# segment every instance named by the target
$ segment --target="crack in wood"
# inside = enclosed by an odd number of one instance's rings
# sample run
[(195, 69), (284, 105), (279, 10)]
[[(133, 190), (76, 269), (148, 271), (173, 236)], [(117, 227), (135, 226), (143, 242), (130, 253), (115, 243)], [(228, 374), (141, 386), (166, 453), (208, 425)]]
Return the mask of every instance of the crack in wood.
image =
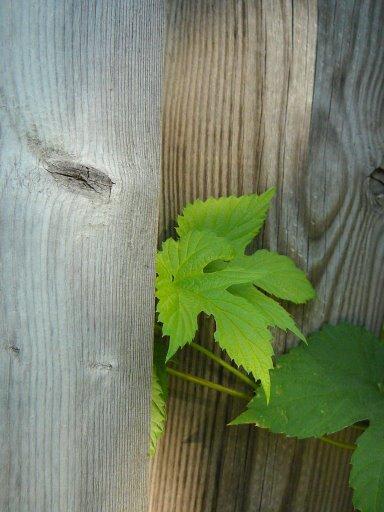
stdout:
[(113, 369), (113, 365), (110, 363), (108, 363), (94, 362), (90, 364), (90, 368), (92, 369), (99, 370), (105, 370), (109, 371)]

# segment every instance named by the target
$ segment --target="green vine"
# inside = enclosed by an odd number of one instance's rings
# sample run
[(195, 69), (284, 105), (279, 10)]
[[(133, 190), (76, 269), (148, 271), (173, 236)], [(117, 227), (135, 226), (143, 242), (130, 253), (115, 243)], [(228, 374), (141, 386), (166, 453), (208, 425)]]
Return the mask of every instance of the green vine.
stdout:
[[(167, 239), (158, 253), (156, 289), (158, 322), (155, 328), (155, 344), (153, 382), (151, 441), (151, 454), (165, 427), (165, 407), (168, 391), (168, 375), (250, 402), (246, 411), (232, 421), (232, 425), (247, 423), (301, 439), (315, 437), (327, 444), (353, 452), (350, 483), (354, 490), (354, 506), (363, 512), (383, 512), (384, 506), (384, 343), (362, 328), (345, 324), (326, 326), (306, 339), (288, 313), (275, 299), (283, 299), (299, 304), (314, 298), (314, 290), (303, 272), (287, 257), (263, 249), (249, 254), (247, 249), (264, 222), (274, 190), (270, 189), (263, 194), (198, 201), (186, 207), (178, 219), (177, 240)], [(241, 384), (248, 386), (249, 392), (227, 387), (175, 368), (174, 355), (186, 344), (234, 375)], [(197, 330), (197, 318), (201, 311), (215, 319), (214, 339), (236, 366), (194, 341)], [(300, 345), (273, 361), (271, 326), (289, 330), (301, 340)], [(344, 443), (328, 436), (350, 425), (361, 434), (355, 444)]]
[(227, 394), (234, 397), (249, 401), (252, 397), (252, 395), (244, 393), (240, 391), (230, 388), (196, 376), (167, 367), (167, 372), (168, 374), (179, 378), (188, 382), (194, 383), (222, 393)]

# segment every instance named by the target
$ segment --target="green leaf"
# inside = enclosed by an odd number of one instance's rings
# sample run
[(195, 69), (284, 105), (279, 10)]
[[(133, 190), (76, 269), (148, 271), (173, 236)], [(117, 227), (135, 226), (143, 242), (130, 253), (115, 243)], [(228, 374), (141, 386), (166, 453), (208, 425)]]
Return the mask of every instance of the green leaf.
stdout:
[(151, 457), (155, 454), (156, 448), (158, 441), (164, 433), (166, 420), (166, 404), (158, 378), (155, 371), (153, 369), (152, 380), (152, 389), (151, 412), (150, 439), (150, 448), (149, 453)]
[(236, 296), (225, 290), (220, 290), (205, 293), (206, 301), (203, 311), (214, 316), (216, 323), (215, 339), (234, 361), (248, 372), (253, 374), (255, 378), (260, 379), (268, 400), (270, 387), (270, 380), (269, 371), (273, 366), (272, 358), (273, 350), (271, 343), (272, 337), (262, 316), (258, 315), (253, 305), (241, 297)]
[[(215, 339), (234, 361), (261, 380), (267, 395), (269, 391), (269, 370), (272, 366), (272, 356), (271, 335), (265, 322), (252, 305), (244, 299), (229, 293), (220, 281), (221, 270), (208, 275), (216, 277), (214, 285), (204, 286), (206, 275), (203, 270), (207, 264), (218, 259), (228, 259), (233, 256), (233, 249), (225, 239), (217, 237), (210, 232), (191, 231), (178, 241), (168, 240), (163, 245), (163, 249), (157, 256), (157, 289), (159, 321), (163, 323), (163, 333), (169, 336), (170, 340), (168, 355), (168, 359), (181, 347), (192, 340), (197, 329), (196, 317), (202, 311), (215, 317), (216, 323)], [(236, 284), (236, 277), (228, 284)]]
[(152, 378), (151, 416), (150, 435), (150, 455), (153, 456), (155, 452), (158, 441), (163, 434), (165, 429), (166, 417), (166, 403), (168, 396), (168, 380), (165, 363), (165, 360), (167, 348), (165, 344), (160, 341), (155, 341), (154, 348), (154, 352)]
[(247, 410), (231, 424), (253, 423), (259, 426), (268, 428), (274, 432), (302, 438), (309, 437), (319, 437), (339, 430), (361, 420), (370, 420), (370, 425), (357, 441), (357, 447), (352, 457), (352, 467), (350, 483), (354, 490), (354, 507), (363, 512), (383, 512), (384, 506), (384, 344), (371, 333), (362, 328), (344, 324), (336, 326), (327, 326), (309, 337), (308, 346), (303, 345), (291, 350), (289, 354), (279, 358), (277, 367), (272, 373), (271, 395), (268, 405), (263, 394), (257, 395), (250, 403)]
[[(197, 201), (192, 205), (187, 206), (179, 220), (179, 240), (166, 240), (157, 256), (157, 269), (156, 294), (159, 300), (157, 310), (164, 334), (170, 337), (168, 360), (177, 350), (193, 340), (197, 329), (197, 316), (202, 312), (214, 316), (216, 323), (215, 339), (234, 361), (238, 365), (261, 380), (265, 393), (268, 398), (270, 382), (269, 371), (272, 367), (272, 354), (270, 326), (277, 326), (283, 329), (289, 329), (302, 339), (304, 338), (286, 311), (270, 298), (255, 289), (255, 285), (276, 296), (299, 303), (314, 297), (313, 289), (303, 272), (297, 268), (289, 258), (263, 250), (258, 251), (251, 256), (244, 256), (244, 249), (261, 227), (274, 192), (272, 188), (261, 196), (254, 195)], [(248, 285), (242, 289), (232, 288), (239, 285)]]
[(249, 256), (243, 256), (233, 259), (223, 270), (223, 278), (231, 282), (236, 275), (238, 283), (252, 283), (267, 292), (279, 298), (288, 300), (297, 304), (305, 302), (315, 297), (314, 289), (306, 277), (303, 271), (296, 267), (294, 263), (290, 258), (265, 250), (259, 250)]
[(159, 300), (157, 306), (160, 321), (163, 325), (163, 333), (169, 337), (170, 341), (167, 359), (170, 359), (179, 348), (192, 341), (197, 329), (197, 316), (204, 309), (200, 295), (194, 292), (199, 282), (204, 275), (203, 270), (208, 263), (220, 259), (230, 259), (233, 255), (233, 250), (228, 242), (209, 233), (205, 232), (192, 231), (178, 242), (170, 239), (163, 243), (161, 252), (158, 253), (156, 263), (158, 276), (156, 282), (156, 294)]
[(277, 368), (271, 372), (271, 393), (268, 405), (263, 394), (259, 394), (250, 402), (248, 410), (238, 417), (232, 424), (251, 423), (267, 428), (276, 433), (283, 433), (301, 438), (310, 437), (317, 437), (340, 430), (358, 421), (374, 418), (377, 412), (384, 409), (384, 395), (381, 390), (384, 379), (384, 345), (372, 334), (360, 327), (343, 324), (336, 326), (327, 326), (309, 337), (308, 346), (302, 345), (293, 349), (286, 355), (279, 358)]
[(265, 322), (268, 326), (278, 327), (283, 330), (289, 330), (297, 336), (301, 341), (306, 341), (305, 337), (301, 332), (288, 312), (274, 300), (267, 296), (252, 285), (247, 284), (245, 285), (236, 285), (229, 288), (229, 291), (233, 294), (244, 298), (254, 306), (260, 315), (264, 318)]
[(217, 199), (211, 198), (205, 201), (198, 200), (184, 208), (183, 213), (177, 218), (178, 226), (177, 231), (180, 237), (184, 236), (193, 230), (206, 231), (210, 231), (219, 237), (222, 237), (229, 241), (234, 249), (236, 255), (243, 255), (246, 247), (258, 233), (265, 220), (267, 212), (269, 208), (271, 199), (275, 194), (275, 189), (271, 188), (260, 195), (252, 194), (239, 197), (230, 196)]
[(354, 490), (353, 503), (355, 508), (363, 512), (382, 512), (384, 509), (384, 415), (383, 419), (375, 424), (370, 425), (364, 433), (358, 438), (357, 447), (351, 459), (352, 467), (350, 478), (350, 482), (351, 486)]
[(206, 272), (195, 286), (202, 290), (216, 289), (219, 285), (226, 288), (230, 287), (233, 283), (240, 284), (253, 284), (278, 297), (299, 304), (314, 298), (315, 294), (314, 290), (303, 272), (287, 257), (264, 250), (260, 250), (249, 256), (245, 256), (237, 257), (225, 265), (219, 265), (215, 262), (208, 265), (209, 272)]

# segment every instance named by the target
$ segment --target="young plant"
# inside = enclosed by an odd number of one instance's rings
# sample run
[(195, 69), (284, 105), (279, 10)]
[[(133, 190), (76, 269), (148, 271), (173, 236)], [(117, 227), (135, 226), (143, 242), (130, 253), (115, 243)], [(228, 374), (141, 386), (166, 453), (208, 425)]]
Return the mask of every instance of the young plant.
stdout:
[[(168, 362), (181, 347), (193, 342), (197, 329), (197, 317), (202, 312), (214, 316), (216, 327), (214, 338), (237, 366), (242, 368), (256, 380), (260, 380), (267, 402), (270, 394), (270, 370), (273, 366), (272, 336), (269, 327), (278, 327), (292, 332), (301, 339), (305, 339), (292, 318), (272, 297), (288, 300), (297, 304), (305, 302), (314, 297), (314, 290), (304, 274), (288, 257), (264, 250), (259, 250), (247, 256), (244, 251), (260, 230), (264, 221), (272, 198), (275, 192), (273, 188), (260, 195), (253, 194), (240, 197), (211, 198), (206, 201), (197, 201), (187, 206), (178, 218), (178, 240), (169, 239), (164, 242), (157, 256), (157, 273), (156, 288), (158, 320), (162, 325), (162, 335), (169, 337)], [(165, 407), (157, 392), (156, 404), (163, 412)], [(244, 379), (254, 383), (250, 378), (244, 375)]]
[[(366, 330), (346, 324), (326, 327), (310, 336), (308, 344), (291, 317), (272, 297), (302, 303), (314, 297), (314, 290), (305, 276), (289, 258), (262, 249), (246, 256), (245, 250), (262, 226), (274, 191), (270, 189), (263, 194), (198, 201), (186, 207), (178, 220), (178, 240), (167, 239), (157, 255), (157, 274), (156, 289), (158, 318), (162, 326), (156, 324), (152, 406), (151, 453), (155, 451), (157, 441), (164, 431), (167, 390), (167, 373), (191, 382), (209, 387), (242, 399), (249, 399), (250, 395), (186, 373), (167, 365), (178, 349), (187, 344), (224, 367), (248, 385), (254, 396), (245, 411), (231, 425), (248, 423), (299, 438), (315, 437), (340, 447), (354, 450), (350, 483), (354, 491), (354, 506), (362, 512), (384, 512), (384, 344)], [(237, 366), (245, 370), (246, 374), (200, 345), (193, 342), (197, 329), (197, 316), (202, 312), (213, 316), (216, 323), (215, 339)], [(305, 342), (277, 359), (276, 368), (270, 373), (272, 366), (271, 326), (289, 330)], [(369, 422), (368, 428), (358, 425), (354, 426), (364, 432), (357, 441), (357, 446), (341, 443), (325, 436), (362, 421)], [(169, 337), (168, 351), (163, 336)]]
[(164, 242), (157, 256), (157, 272), (156, 293), (158, 300), (157, 309), (159, 321), (163, 324), (163, 334), (169, 336), (168, 360), (182, 347), (194, 339), (197, 329), (197, 316), (202, 312), (214, 316), (216, 324), (215, 339), (234, 362), (261, 382), (267, 398), (270, 391), (269, 370), (273, 367), (270, 325), (290, 330), (302, 339), (304, 338), (290, 316), (278, 303), (263, 292), (297, 303), (302, 303), (314, 297), (314, 290), (302, 271), (297, 268), (289, 258), (264, 250), (259, 250), (250, 255), (244, 255), (245, 249), (259, 231), (264, 221), (274, 190), (270, 189), (260, 196), (254, 195), (197, 201), (186, 207), (178, 220), (178, 240), (169, 239)]

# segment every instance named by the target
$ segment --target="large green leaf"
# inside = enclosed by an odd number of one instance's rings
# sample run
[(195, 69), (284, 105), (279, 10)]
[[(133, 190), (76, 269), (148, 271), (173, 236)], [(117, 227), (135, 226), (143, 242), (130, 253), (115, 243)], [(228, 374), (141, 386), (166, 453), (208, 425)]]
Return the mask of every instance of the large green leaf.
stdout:
[[(216, 323), (215, 339), (234, 361), (261, 381), (267, 396), (269, 392), (269, 371), (272, 367), (271, 335), (267, 327), (277, 326), (283, 329), (289, 329), (302, 339), (305, 339), (287, 312), (269, 297), (257, 290), (256, 286), (277, 297), (301, 303), (313, 298), (315, 292), (303, 272), (297, 268), (289, 258), (263, 250), (257, 252), (250, 256), (244, 256), (244, 250), (259, 230), (265, 218), (274, 190), (270, 189), (260, 196), (254, 195), (197, 201), (192, 205), (188, 205), (178, 220), (180, 240), (167, 240), (158, 254), (156, 290), (158, 301), (157, 309), (164, 334), (170, 337), (168, 358), (172, 357), (179, 348), (192, 341), (197, 329), (197, 316), (201, 312), (214, 316)], [(242, 288), (233, 288), (240, 285), (247, 285)]]
[(181, 237), (194, 230), (213, 232), (216, 236), (223, 237), (230, 242), (235, 251), (236, 255), (243, 255), (246, 247), (258, 233), (265, 219), (272, 198), (275, 194), (275, 189), (272, 188), (260, 195), (252, 194), (239, 197), (230, 196), (217, 199), (211, 198), (205, 201), (197, 200), (193, 203), (186, 206), (177, 220), (178, 224), (177, 232)]
[(363, 512), (384, 512), (384, 415), (381, 422), (373, 423), (359, 438), (357, 442), (357, 447), (351, 459), (352, 467), (350, 478), (350, 483), (354, 491), (353, 501), (355, 508)]
[(150, 434), (150, 455), (153, 456), (155, 452), (158, 441), (164, 432), (166, 420), (166, 403), (168, 396), (168, 381), (165, 362), (167, 347), (162, 341), (156, 339), (154, 346), (154, 351), (152, 377), (151, 417)]
[(370, 425), (357, 441), (357, 448), (353, 455), (350, 482), (354, 490), (354, 506), (363, 512), (383, 512), (384, 505), (384, 344), (371, 333), (360, 327), (356, 327), (346, 324), (336, 326), (327, 326), (309, 337), (308, 346), (302, 345), (292, 350), (278, 360), (277, 368), (271, 374), (271, 389), (270, 400), (268, 405), (263, 394), (259, 394), (250, 402), (248, 410), (238, 417), (232, 424), (252, 423), (269, 429), (276, 433), (282, 433), (300, 438), (317, 437), (340, 430), (360, 420), (370, 420)]
[(277, 368), (272, 372), (270, 401), (267, 405), (264, 395), (259, 393), (250, 403), (248, 410), (234, 420), (233, 424), (253, 423), (261, 427), (265, 427), (276, 433), (283, 433), (301, 438), (310, 437), (317, 437), (340, 430), (358, 421), (373, 418), (377, 411), (384, 409), (384, 396), (379, 385), (384, 381), (384, 345), (372, 334), (360, 327), (342, 324), (337, 326), (327, 326), (309, 337), (308, 346), (302, 345), (293, 349), (287, 354), (278, 359)]
[(172, 357), (176, 350), (192, 340), (197, 328), (196, 316), (202, 311), (215, 317), (216, 323), (215, 339), (234, 361), (248, 372), (253, 373), (256, 378), (260, 378), (267, 394), (269, 393), (269, 370), (272, 366), (272, 357), (271, 335), (265, 322), (252, 305), (243, 298), (234, 295), (226, 290), (228, 286), (237, 282), (236, 276), (224, 287), (220, 280), (221, 270), (208, 275), (216, 277), (215, 283), (208, 287), (202, 284), (206, 276), (204, 269), (207, 264), (218, 259), (230, 259), (233, 255), (233, 250), (230, 244), (223, 238), (216, 237), (212, 232), (191, 231), (178, 241), (167, 240), (157, 258), (157, 289), (159, 321), (163, 323), (163, 333), (169, 336), (170, 341), (167, 359)]

